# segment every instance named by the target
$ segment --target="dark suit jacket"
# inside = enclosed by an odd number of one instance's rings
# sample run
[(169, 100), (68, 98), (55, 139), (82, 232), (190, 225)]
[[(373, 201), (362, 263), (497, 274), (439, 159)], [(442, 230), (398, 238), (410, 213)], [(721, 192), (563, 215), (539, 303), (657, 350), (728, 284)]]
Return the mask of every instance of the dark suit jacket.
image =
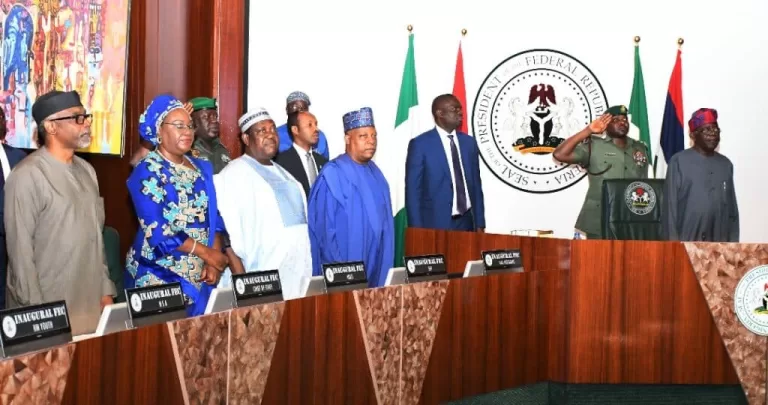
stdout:
[[(0, 309), (5, 309), (5, 295), (7, 272), (7, 249), (5, 241), (4, 212), (4, 190), (0, 188), (0, 224), (3, 226), (0, 226)], [(7, 145), (2, 144), (8, 159), (11, 170), (26, 156), (25, 152)], [(11, 173), (6, 173), (7, 175)]]
[[(405, 203), (407, 214), (408, 226), (433, 229), (450, 229), (454, 194), (449, 166), (449, 161), (439, 134), (435, 128), (412, 139), (409, 143), (406, 160), (405, 187)], [(485, 228), (484, 199), (479, 167), (479, 151), (475, 138), (457, 131), (458, 146), (467, 187), (467, 196), (472, 206), (471, 210), (475, 228)]]
[[(310, 189), (307, 175), (302, 162), (302, 158), (294, 147), (292, 147), (278, 154), (274, 160), (278, 164), (285, 169), (298, 181), (302, 184), (305, 194), (308, 198)], [(328, 161), (325, 157), (313, 151), (313, 157), (319, 173), (322, 168)]]

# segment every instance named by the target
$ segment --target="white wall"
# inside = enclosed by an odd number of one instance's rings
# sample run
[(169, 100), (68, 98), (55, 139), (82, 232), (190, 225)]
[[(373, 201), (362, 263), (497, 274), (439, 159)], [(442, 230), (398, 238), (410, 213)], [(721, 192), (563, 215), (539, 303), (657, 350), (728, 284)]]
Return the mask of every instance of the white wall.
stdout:
[[(768, 196), (764, 178), (768, 140), (765, 117), (760, 108), (768, 88), (766, 77), (768, 52), (759, 45), (768, 43), (765, 25), (768, 20), (768, 2), (758, 0), (646, 2), (628, 3), (592, 0), (512, 1), (394, 1), (373, 3), (343, 0), (326, 3), (303, 0), (291, 2), (250, 2), (247, 105), (267, 107), (279, 124), (284, 122), (284, 101), (289, 91), (304, 90), (312, 100), (312, 108), (329, 140), (332, 157), (343, 152), (342, 113), (361, 106), (372, 106), (380, 139), (392, 133), (407, 42), (406, 25), (414, 25), (417, 72), (422, 121), (430, 123), (429, 106), (434, 96), (452, 91), (456, 53), (462, 27), (468, 30), (463, 45), (468, 104), (470, 111), (481, 83), (496, 65), (515, 53), (534, 48), (548, 48), (568, 53), (589, 67), (601, 83), (610, 104), (628, 104), (633, 78), (633, 37), (639, 34), (652, 137), (658, 138), (668, 82), (674, 62), (677, 37), (684, 37), (683, 58), (684, 115), (686, 120), (697, 107), (713, 107), (719, 111), (722, 136), (720, 151), (734, 162), (741, 217), (742, 241), (768, 241), (768, 225), (762, 208)], [(539, 195), (518, 191), (501, 182), (481, 162), (489, 232), (505, 233), (512, 229), (555, 229), (559, 235), (570, 236), (587, 187), (586, 179), (562, 192)]]

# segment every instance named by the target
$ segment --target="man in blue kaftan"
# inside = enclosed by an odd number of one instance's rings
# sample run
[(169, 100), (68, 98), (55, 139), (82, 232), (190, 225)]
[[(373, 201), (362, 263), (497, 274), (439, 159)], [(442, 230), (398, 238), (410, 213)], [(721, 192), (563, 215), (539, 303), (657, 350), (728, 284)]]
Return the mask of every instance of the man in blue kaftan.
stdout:
[(343, 115), (345, 135), (346, 153), (332, 160), (324, 166), (311, 191), (308, 206), (308, 216), (314, 276), (322, 275), (322, 264), (342, 262), (363, 261), (366, 269), (369, 287), (383, 286), (388, 272), (393, 265), (394, 249), (394, 224), (391, 205), (389, 186), (381, 171), (372, 160), (377, 148), (377, 136), (371, 109), (366, 107)]

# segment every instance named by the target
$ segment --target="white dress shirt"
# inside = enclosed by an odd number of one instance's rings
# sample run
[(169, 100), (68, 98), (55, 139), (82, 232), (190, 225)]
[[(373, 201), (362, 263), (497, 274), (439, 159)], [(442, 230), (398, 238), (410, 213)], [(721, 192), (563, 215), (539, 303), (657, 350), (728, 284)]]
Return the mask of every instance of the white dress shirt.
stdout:
[(458, 210), (456, 189), (454, 168), (452, 158), (451, 145), (451, 141), (448, 137), (449, 135), (453, 135), (453, 140), (457, 148), (459, 160), (459, 166), (462, 171), (462, 177), (464, 181), (464, 188), (466, 197), (467, 209), (471, 208), (471, 202), (466, 181), (466, 174), (463, 169), (463, 164), (461, 155), (461, 151), (457, 134), (455, 130), (450, 134), (440, 127), (436, 125), (436, 129), (439, 135), (444, 148), (449, 168), (451, 182), (453, 190), (452, 216), (461, 215)]
[[(294, 143), (293, 142), (293, 146), (297, 152), (299, 156), (305, 171), (308, 180), (310, 178), (309, 171), (310, 169), (308, 165), (306, 156), (308, 152), (301, 147)], [(315, 171), (315, 178), (319, 177), (318, 176), (318, 172), (316, 163), (313, 154), (312, 156), (311, 163)], [(310, 153), (313, 151), (310, 149)]]

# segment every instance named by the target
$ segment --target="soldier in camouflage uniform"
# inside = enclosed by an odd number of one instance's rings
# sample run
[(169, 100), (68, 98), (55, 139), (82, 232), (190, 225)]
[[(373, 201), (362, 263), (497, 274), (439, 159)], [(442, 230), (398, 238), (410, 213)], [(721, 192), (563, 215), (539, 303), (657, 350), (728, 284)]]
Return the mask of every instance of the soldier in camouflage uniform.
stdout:
[(553, 157), (560, 162), (579, 165), (587, 169), (589, 186), (584, 203), (576, 223), (576, 228), (586, 234), (588, 239), (601, 239), (601, 206), (603, 180), (608, 179), (636, 178), (643, 179), (648, 178), (648, 153), (646, 145), (627, 136), (629, 129), (626, 106), (621, 105), (609, 108), (605, 114), (594, 121), (583, 130), (567, 139), (554, 150)]
[(198, 97), (190, 100), (193, 111), (191, 115), (195, 128), (195, 140), (191, 152), (192, 156), (209, 161), (212, 165), (216, 175), (230, 162), (231, 158), (229, 152), (224, 145), (220, 142), (219, 135), (220, 126), (218, 116), (216, 98)]

